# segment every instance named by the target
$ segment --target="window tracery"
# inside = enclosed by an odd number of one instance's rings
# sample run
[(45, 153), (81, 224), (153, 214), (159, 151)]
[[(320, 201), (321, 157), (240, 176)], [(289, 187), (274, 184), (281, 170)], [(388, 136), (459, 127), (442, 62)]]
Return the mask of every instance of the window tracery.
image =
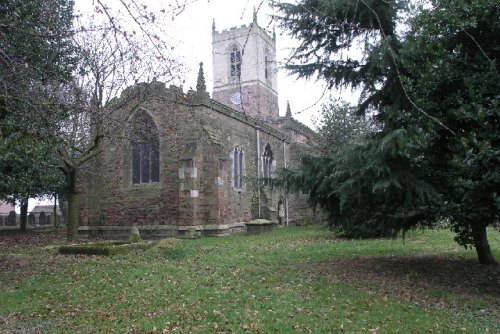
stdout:
[(243, 188), (243, 173), (244, 153), (242, 149), (242, 148), (235, 147), (233, 151), (233, 186), (235, 189), (239, 189)]
[(151, 116), (145, 110), (139, 110), (132, 118), (131, 137), (130, 135), (131, 147), (131, 170), (131, 178), (132, 184), (139, 184), (159, 182), (159, 137), (157, 128)]
[(241, 75), (241, 51), (237, 45), (233, 45), (231, 48), (230, 53), (230, 76), (234, 78), (239, 78)]

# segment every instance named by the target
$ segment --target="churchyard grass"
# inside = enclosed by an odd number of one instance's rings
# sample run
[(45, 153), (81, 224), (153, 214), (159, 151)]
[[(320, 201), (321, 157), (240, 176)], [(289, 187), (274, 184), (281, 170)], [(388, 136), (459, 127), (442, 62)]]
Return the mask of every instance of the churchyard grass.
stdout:
[[(235, 236), (220, 238), (204, 238), (170, 243), (174, 245), (107, 257), (103, 256), (59, 255), (54, 247), (34, 248), (28, 246), (1, 251), (0, 260), (18, 266), (6, 266), (0, 275), (0, 333), (30, 332), (71, 333), (190, 333), (499, 333), (500, 329), (498, 268), (478, 265), (474, 250), (466, 250), (454, 244), (451, 232), (443, 230), (411, 232), (405, 239), (385, 240), (344, 240), (335, 238), (327, 228), (310, 227), (276, 228), (273, 232), (257, 236)], [(491, 229), (489, 236), (496, 257), (500, 259), (500, 233)]]

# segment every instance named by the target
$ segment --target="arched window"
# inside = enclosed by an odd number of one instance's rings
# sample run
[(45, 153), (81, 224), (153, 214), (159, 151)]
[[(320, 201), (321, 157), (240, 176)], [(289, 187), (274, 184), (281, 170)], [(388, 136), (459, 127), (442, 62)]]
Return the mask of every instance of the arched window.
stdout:
[(131, 162), (132, 172), (132, 184), (138, 184), (159, 182), (159, 138), (158, 131), (154, 122), (150, 115), (145, 110), (138, 110), (133, 116), (131, 122), (131, 137), (130, 137), (132, 152)]
[(266, 47), (264, 55), (265, 53), (264, 62), (265, 62), (264, 67), (265, 75), (265, 79), (270, 79), (271, 71), (270, 63), (270, 59), (269, 48), (268, 50)]
[(271, 176), (271, 171), (273, 159), (273, 152), (272, 152), (270, 143), (267, 143), (264, 149), (263, 158), (263, 170), (264, 178), (269, 179)]
[(241, 148), (235, 147), (233, 151), (233, 187), (237, 189), (239, 189), (243, 188), (243, 172), (244, 154), (243, 150)]
[(233, 45), (230, 50), (230, 76), (234, 78), (239, 78), (241, 75), (241, 52), (238, 46), (237, 45)]

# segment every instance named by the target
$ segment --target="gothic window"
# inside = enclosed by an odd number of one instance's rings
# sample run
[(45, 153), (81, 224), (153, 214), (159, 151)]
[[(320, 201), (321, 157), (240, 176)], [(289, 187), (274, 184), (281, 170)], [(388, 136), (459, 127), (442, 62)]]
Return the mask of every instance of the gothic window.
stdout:
[(233, 45), (230, 50), (230, 76), (239, 78), (241, 75), (241, 52), (237, 45)]
[(158, 131), (154, 122), (150, 115), (145, 110), (140, 110), (132, 116), (131, 129), (131, 138), (130, 136), (132, 154), (131, 161), (131, 165), (132, 169), (131, 173), (132, 177), (132, 184), (138, 184), (159, 182), (159, 140)]
[(263, 170), (264, 178), (268, 180), (271, 176), (271, 171), (273, 159), (273, 153), (271, 149), (271, 144), (267, 143), (264, 149), (263, 158)]
[(265, 64), (264, 69), (265, 73), (265, 79), (270, 79), (271, 70), (270, 67), (270, 61), (269, 50), (267, 49), (265, 49), (265, 56), (264, 60)]
[(235, 189), (239, 189), (243, 188), (243, 172), (244, 154), (243, 150), (240, 148), (236, 147), (233, 151), (233, 186)]

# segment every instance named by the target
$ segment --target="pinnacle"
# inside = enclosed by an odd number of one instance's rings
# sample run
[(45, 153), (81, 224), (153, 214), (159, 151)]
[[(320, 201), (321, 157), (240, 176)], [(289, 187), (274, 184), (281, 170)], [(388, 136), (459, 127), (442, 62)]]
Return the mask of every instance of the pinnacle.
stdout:
[(206, 92), (207, 87), (206, 86), (204, 75), (203, 66), (203, 62), (200, 62), (200, 66), (198, 74), (197, 83), (196, 89), (198, 93), (202, 93)]
[(291, 109), (289, 101), (287, 101), (286, 116), (286, 117), (290, 117), (291, 119), (292, 115)]

